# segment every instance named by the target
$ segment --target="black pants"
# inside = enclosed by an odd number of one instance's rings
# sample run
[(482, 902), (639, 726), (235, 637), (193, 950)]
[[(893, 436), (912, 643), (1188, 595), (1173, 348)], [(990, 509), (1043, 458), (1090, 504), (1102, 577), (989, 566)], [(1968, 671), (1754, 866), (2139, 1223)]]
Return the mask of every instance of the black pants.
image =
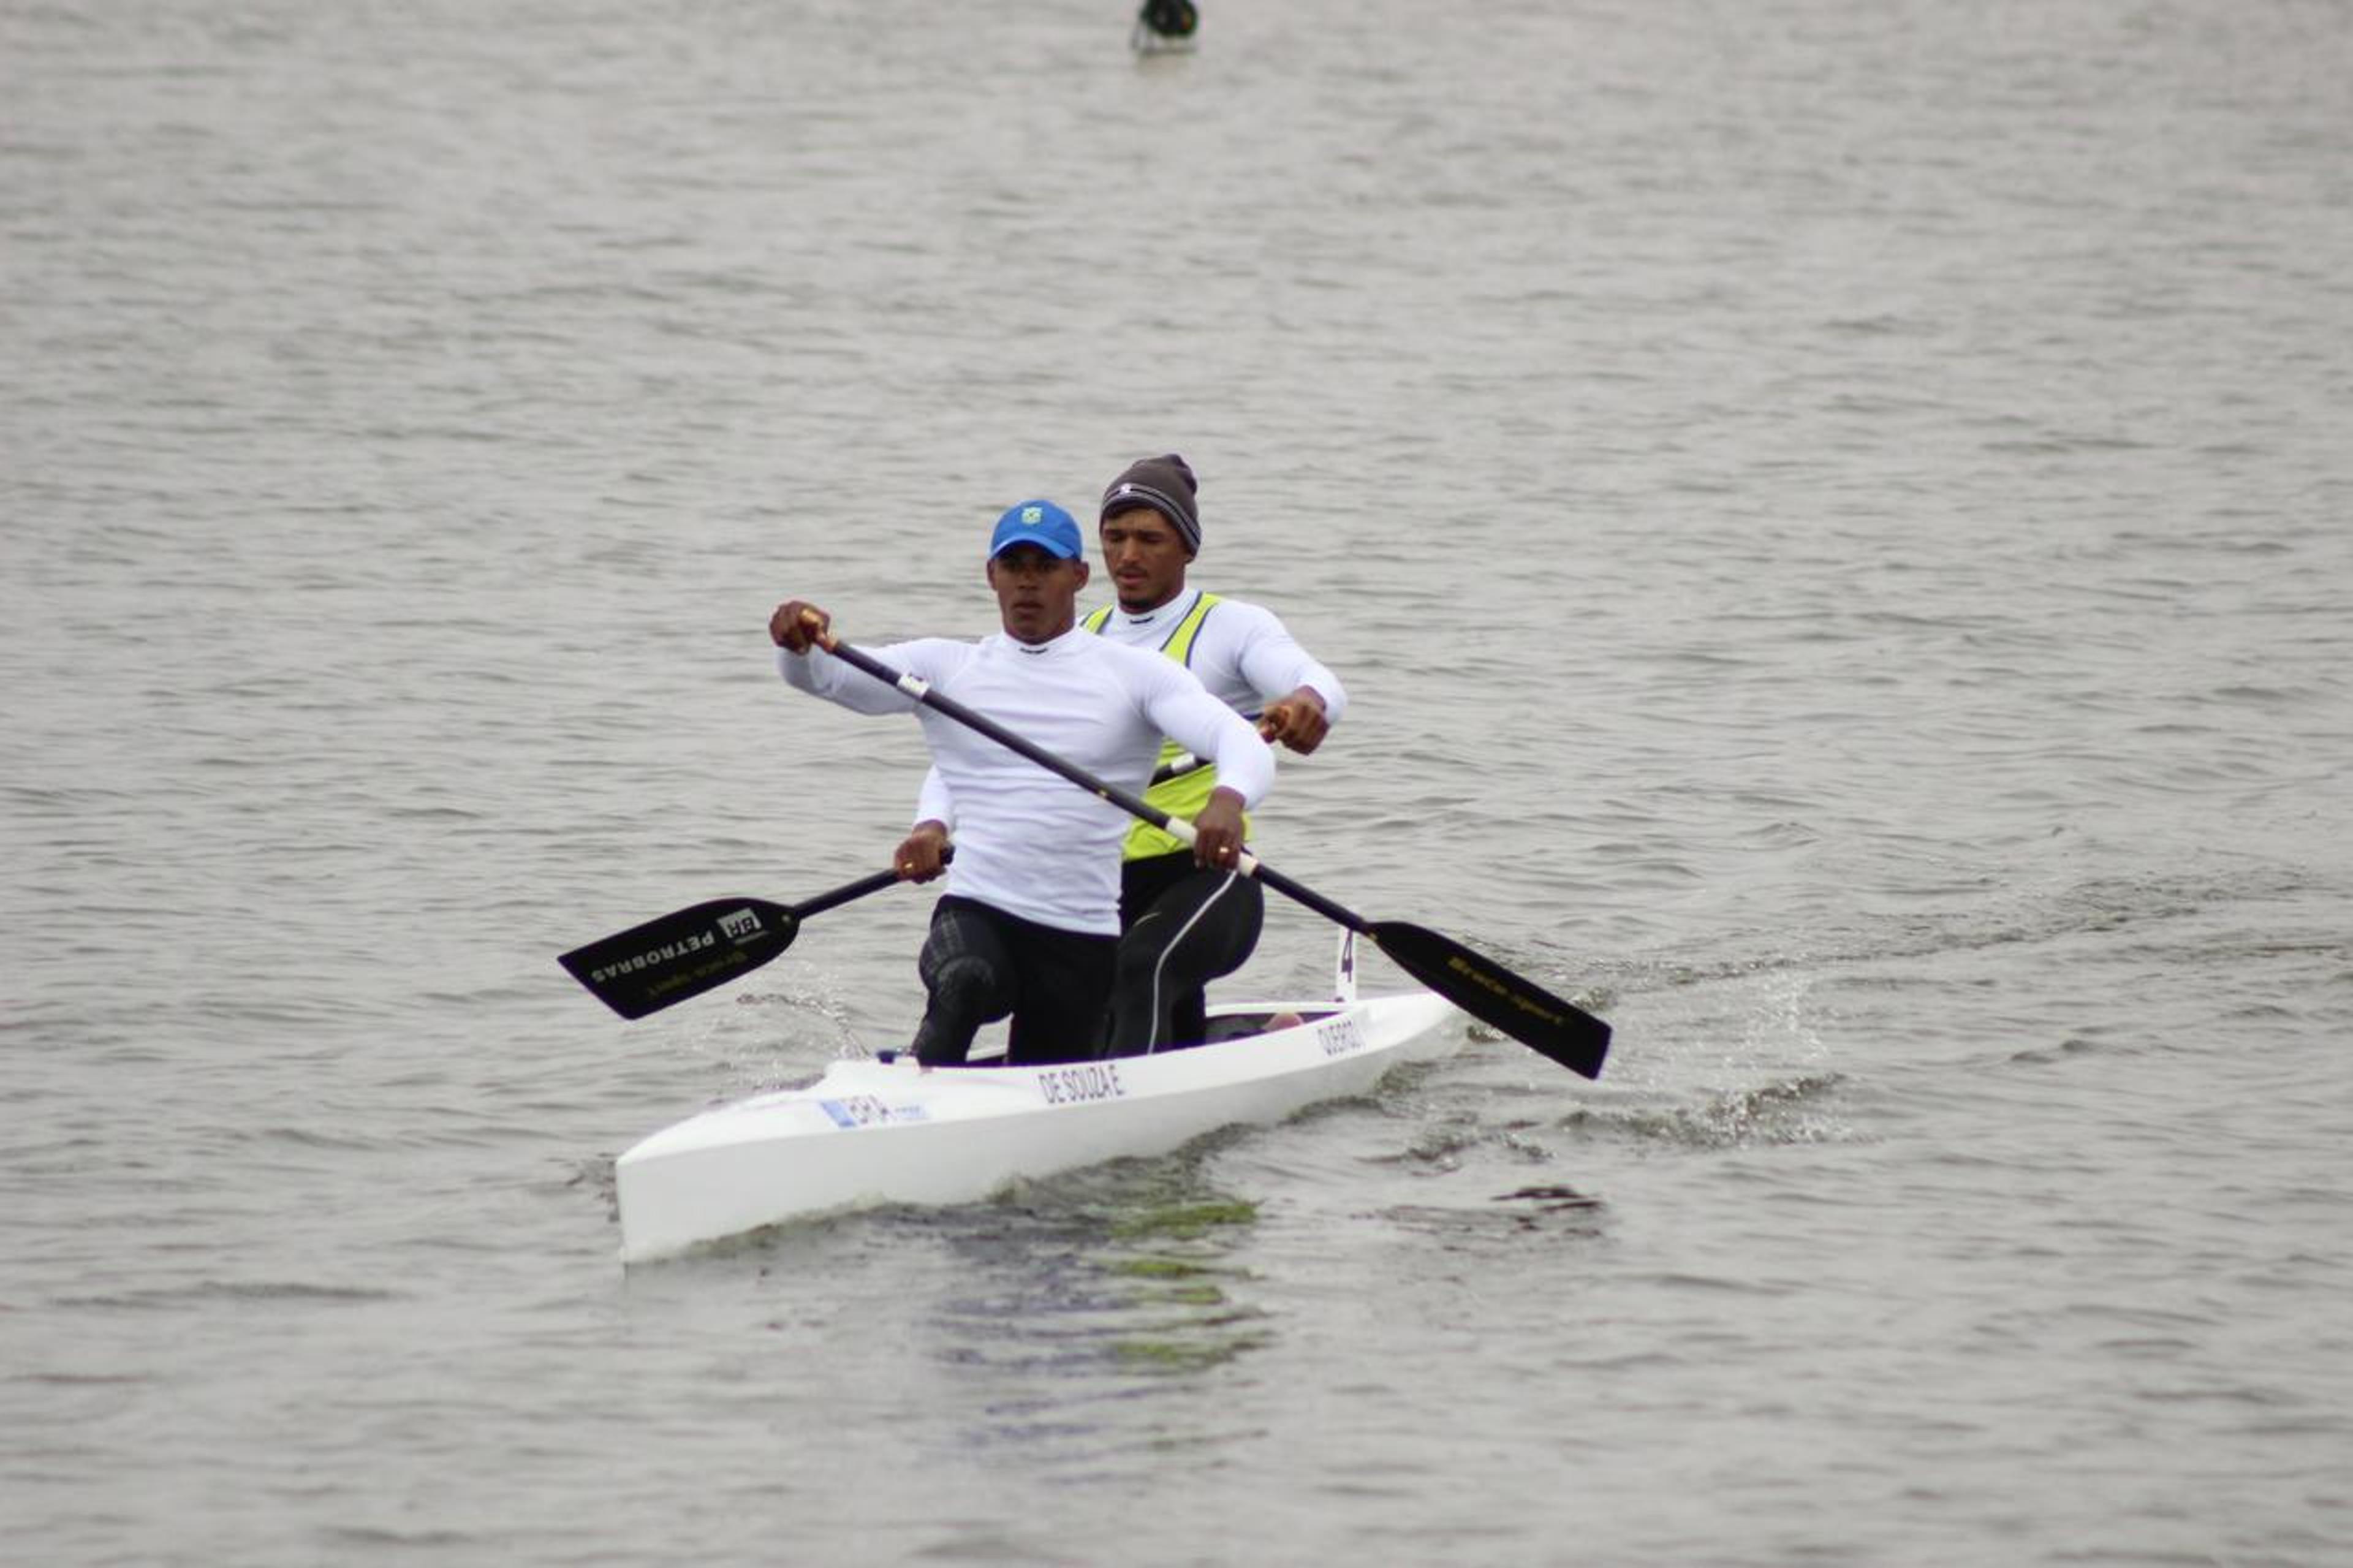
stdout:
[(1206, 983), (1240, 968), (1254, 949), (1263, 924), (1263, 890), (1256, 881), (1237, 872), (1199, 868), (1187, 850), (1125, 862), (1123, 868), (1122, 919), (1107, 1055), (1134, 1055), (1200, 1041), (1206, 1031)]
[(937, 902), (917, 965), (930, 1001), (914, 1039), (917, 1059), (928, 1066), (963, 1064), (980, 1026), (1011, 1016), (1007, 1061), (1011, 1065), (1084, 1059), (1096, 1054), (1112, 980), (1117, 938), (1047, 928), (970, 899), (949, 894)]

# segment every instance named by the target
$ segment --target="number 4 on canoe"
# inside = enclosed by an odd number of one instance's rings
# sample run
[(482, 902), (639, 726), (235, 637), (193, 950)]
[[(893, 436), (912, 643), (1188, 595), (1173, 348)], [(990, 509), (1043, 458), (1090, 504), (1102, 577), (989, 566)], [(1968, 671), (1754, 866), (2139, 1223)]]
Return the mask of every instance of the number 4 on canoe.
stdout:
[(898, 876), (884, 869), (790, 907), (748, 897), (707, 900), (560, 954), (559, 962), (581, 984), (624, 1018), (636, 1019), (723, 984), (773, 960), (793, 944), (801, 921), (896, 884)]

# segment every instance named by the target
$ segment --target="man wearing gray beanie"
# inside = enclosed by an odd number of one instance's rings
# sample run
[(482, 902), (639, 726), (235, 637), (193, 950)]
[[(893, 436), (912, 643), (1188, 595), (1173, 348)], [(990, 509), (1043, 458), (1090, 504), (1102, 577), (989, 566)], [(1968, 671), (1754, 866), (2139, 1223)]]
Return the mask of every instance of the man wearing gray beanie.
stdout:
[[(1130, 464), (1104, 490), (1099, 515), (1099, 543), (1118, 602), (1084, 616), (1080, 625), (1116, 642), (1155, 649), (1192, 670), (1211, 694), (1244, 714), (1256, 712), (1261, 737), (1303, 754), (1314, 752), (1345, 709), (1345, 692), (1331, 671), (1303, 650), (1271, 611), (1187, 586), (1187, 570), (1203, 542), (1196, 476), (1182, 456), (1170, 452)], [(1263, 921), (1263, 894), (1258, 883), (1232, 869), (1201, 866), (1177, 839), (1140, 823), (1130, 830), (1124, 850), (1120, 943), (1107, 1054), (1141, 1054), (1203, 1039), (1207, 982), (1238, 969), (1254, 949)], [(1172, 816), (1191, 819), (1217, 785), (1215, 767), (1197, 763), (1172, 742), (1164, 747), (1161, 774), (1145, 798)]]

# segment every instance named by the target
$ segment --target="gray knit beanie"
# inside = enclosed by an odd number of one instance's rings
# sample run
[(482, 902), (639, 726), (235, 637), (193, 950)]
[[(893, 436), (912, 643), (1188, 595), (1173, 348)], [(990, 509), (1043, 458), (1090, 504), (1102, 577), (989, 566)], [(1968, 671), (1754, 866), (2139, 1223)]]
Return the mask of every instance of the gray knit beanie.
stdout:
[(1172, 453), (1134, 462), (1106, 488), (1099, 515), (1099, 522), (1115, 512), (1146, 505), (1165, 516), (1177, 531), (1189, 553), (1198, 553), (1200, 531), (1196, 499), (1198, 481), (1183, 457)]

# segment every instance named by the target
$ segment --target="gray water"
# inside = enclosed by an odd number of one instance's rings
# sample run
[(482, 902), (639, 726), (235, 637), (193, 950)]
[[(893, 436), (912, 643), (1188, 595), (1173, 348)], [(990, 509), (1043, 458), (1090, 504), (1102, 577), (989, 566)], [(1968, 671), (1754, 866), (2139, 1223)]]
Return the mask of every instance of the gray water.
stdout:
[[(1212, 1563), (2306, 1564), (2352, 1562), (2353, 929), (2353, 9), (2322, 0), (1208, 5), (1198, 51), (1139, 59), (1116, 0), (943, 8), (905, 0), (37, 5), (0, 3), (0, 679), (6, 696), (0, 1056), (0, 1510), (12, 1558), (69, 1563)], [(925, 898), (901, 890), (826, 914), (753, 980), (632, 1026), (609, 1017), (555, 967), (559, 950), (704, 897), (803, 898), (879, 866), (907, 816), (923, 758), (913, 724), (855, 720), (775, 681), (761, 627), (780, 597), (817, 598), (858, 639), (989, 628), (978, 556), (995, 510), (1035, 492), (1080, 507), (1130, 458), (1174, 447), (1204, 475), (1201, 583), (1271, 603), (1350, 684), (1351, 714), (1261, 816), (1267, 859), (1352, 908), (1444, 930), (1609, 1016), (1620, 1045), (1595, 1085), (1487, 1033), (1366, 1099), (957, 1210), (845, 1217), (626, 1272), (616, 1261), (612, 1157), (681, 1115), (905, 1037)], [(1319, 986), (1331, 929), (1282, 900), (1234, 997)]]

